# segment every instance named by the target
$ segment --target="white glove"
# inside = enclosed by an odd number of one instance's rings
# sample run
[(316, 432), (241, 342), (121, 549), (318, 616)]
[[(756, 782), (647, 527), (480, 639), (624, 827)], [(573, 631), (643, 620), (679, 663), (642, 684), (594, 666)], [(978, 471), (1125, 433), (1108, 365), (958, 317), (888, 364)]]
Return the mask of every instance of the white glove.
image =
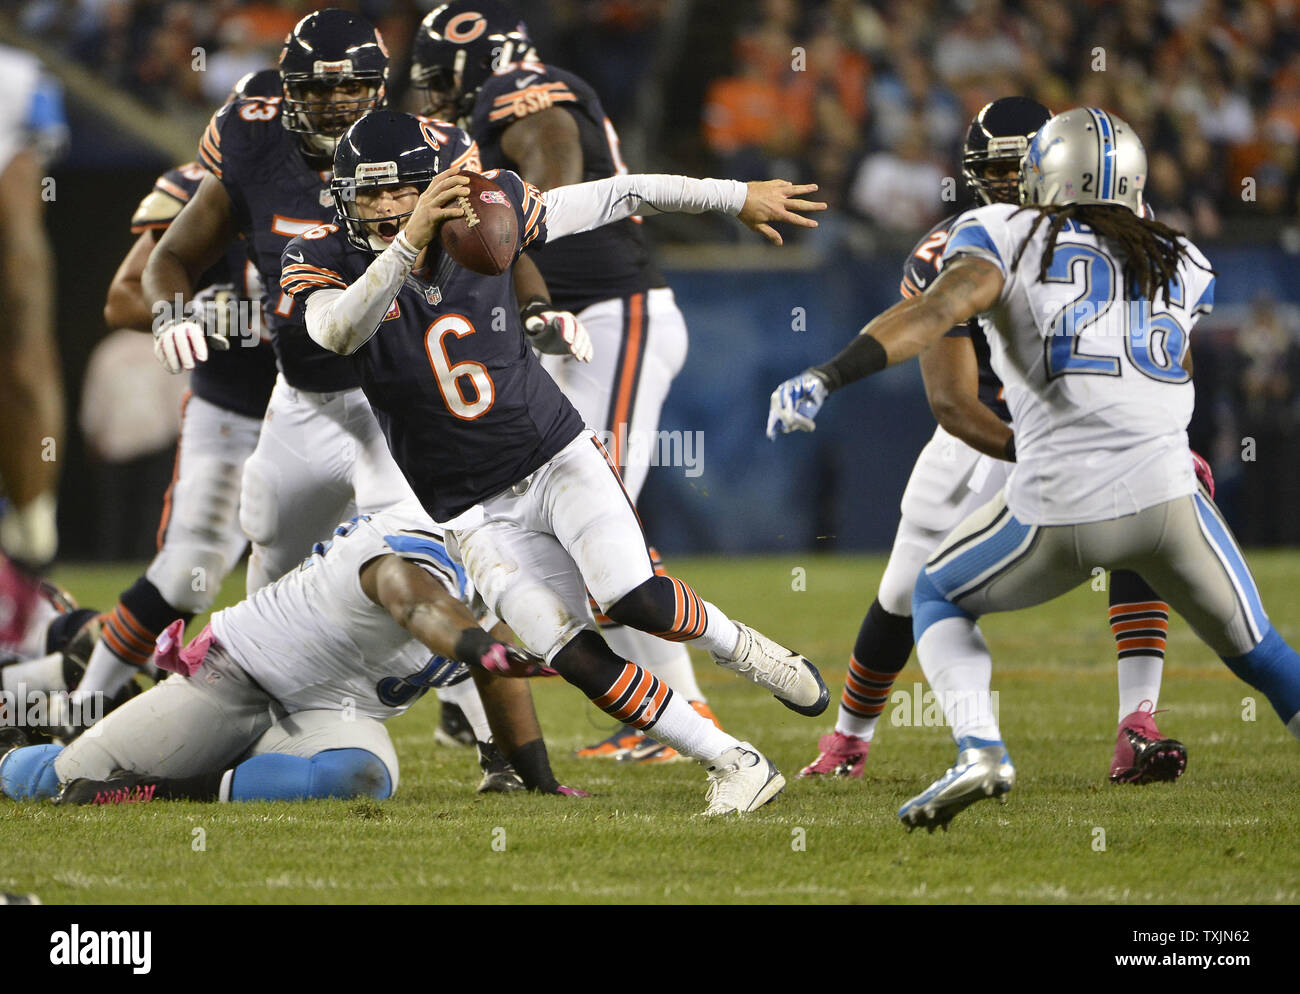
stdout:
[(774, 441), (778, 433), (784, 434), (794, 430), (809, 432), (815, 430), (815, 418), (829, 394), (825, 380), (812, 370), (808, 370), (784, 382), (771, 394), (769, 415), (766, 432), (768, 438)]
[(180, 319), (163, 326), (155, 334), (154, 355), (170, 373), (179, 373), (183, 370), (192, 370), (197, 363), (207, 361), (209, 354), (206, 338), (212, 337), (214, 346), (222, 350), (229, 348), (229, 341), (223, 335), (208, 335), (201, 323), (192, 319)]
[(531, 345), (546, 354), (570, 355), (582, 362), (590, 362), (593, 355), (593, 348), (589, 333), (572, 312), (554, 310), (541, 310), (525, 318), (524, 326)]

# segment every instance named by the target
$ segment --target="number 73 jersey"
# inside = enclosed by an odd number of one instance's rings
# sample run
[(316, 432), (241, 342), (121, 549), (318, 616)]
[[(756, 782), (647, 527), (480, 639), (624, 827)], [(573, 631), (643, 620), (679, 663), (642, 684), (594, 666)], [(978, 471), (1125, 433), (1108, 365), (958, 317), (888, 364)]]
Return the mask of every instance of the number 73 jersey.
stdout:
[[(455, 264), (434, 239), (427, 268), (407, 276), (372, 337), (353, 354), (365, 392), (396, 461), (426, 510), (439, 522), (445, 522), (527, 477), (581, 433), (584, 422), (526, 344), (510, 269), (498, 276), (480, 275)], [(299, 236), (285, 249), (281, 287), (300, 300), (324, 289), (343, 290), (363, 277), (375, 256), (353, 246), (338, 227), (331, 223)], [(541, 195), (513, 172), (488, 171), (515, 208), (521, 248), (546, 239), (546, 205)]]
[(998, 305), (979, 317), (989, 339), (992, 367), (1002, 381), (1016, 433), (1017, 464), (1007, 484), (1007, 505), (1023, 523), (1070, 524), (1116, 518), (1195, 491), (1186, 431), (1194, 406), (1194, 388), (1185, 364), (1193, 324), (1213, 307), (1215, 277), (1203, 255), (1189, 241), (1168, 299), (1160, 290), (1152, 301), (1140, 301), (1138, 291), (1126, 284), (1124, 257), (1117, 247), (1101, 239), (1086, 225), (1071, 219), (1060, 230), (1045, 279), (1039, 278), (1051, 217), (1043, 218), (1030, 238), (1039, 209), (996, 204), (971, 210), (954, 221), (944, 254), (945, 267), (958, 255), (971, 254), (997, 264), (1005, 280)]

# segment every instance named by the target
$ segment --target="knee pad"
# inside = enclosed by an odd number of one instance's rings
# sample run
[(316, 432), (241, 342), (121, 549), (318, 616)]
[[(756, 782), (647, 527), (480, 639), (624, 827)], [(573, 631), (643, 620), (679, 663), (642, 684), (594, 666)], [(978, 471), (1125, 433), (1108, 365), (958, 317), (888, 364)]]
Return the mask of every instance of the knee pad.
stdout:
[(41, 800), (56, 796), (59, 792), (59, 779), (54, 767), (55, 761), (64, 747), (50, 744), (18, 748), (8, 753), (0, 762), (0, 792), (13, 800)]
[[(606, 615), (615, 623), (657, 634), (673, 631), (677, 619), (679, 595), (676, 582), (668, 576), (652, 576), (626, 594), (606, 610)], [(686, 592), (693, 602), (699, 599), (687, 587)]]
[(965, 617), (973, 620), (973, 616), (957, 605), (948, 601), (924, 569), (917, 578), (912, 600), (913, 635), (916, 642), (920, 641), (921, 636), (928, 627), (936, 622), (949, 617)]
[(392, 778), (382, 759), (367, 750), (347, 748), (322, 751), (310, 759), (273, 752), (252, 757), (235, 768), (230, 797), (232, 801), (344, 798), (367, 796), (381, 801), (392, 795)]

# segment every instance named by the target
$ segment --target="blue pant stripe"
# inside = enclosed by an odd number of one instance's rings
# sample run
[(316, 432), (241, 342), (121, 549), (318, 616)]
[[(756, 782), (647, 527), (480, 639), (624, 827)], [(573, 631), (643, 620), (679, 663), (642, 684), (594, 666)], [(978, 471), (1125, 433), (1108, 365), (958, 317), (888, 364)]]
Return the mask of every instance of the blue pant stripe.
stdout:
[(1203, 533), (1224, 565), (1246, 616), (1253, 637), (1257, 642), (1261, 640), (1270, 627), (1258, 590), (1248, 567), (1230, 532), (1219, 516), (1213, 505), (1198, 493), (1194, 495), (1198, 519)]
[(1019, 522), (1009, 511), (999, 527), (946, 562), (941, 555), (924, 570), (945, 597), (956, 597), (986, 574), (995, 571), (1005, 561), (1015, 556), (1032, 536), (1035, 527)]

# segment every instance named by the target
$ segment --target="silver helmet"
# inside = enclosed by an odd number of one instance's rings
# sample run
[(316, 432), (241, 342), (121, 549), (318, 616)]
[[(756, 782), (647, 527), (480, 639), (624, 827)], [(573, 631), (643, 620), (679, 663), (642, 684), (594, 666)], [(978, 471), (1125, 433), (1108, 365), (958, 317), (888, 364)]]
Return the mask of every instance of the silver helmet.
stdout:
[(1031, 142), (1022, 162), (1019, 178), (1020, 201), (1022, 205), (1109, 204), (1125, 206), (1139, 216), (1143, 216), (1143, 192), (1147, 176), (1147, 157), (1143, 145), (1131, 127), (1117, 116), (1096, 108), (1076, 108), (1055, 116), (1040, 129)]

